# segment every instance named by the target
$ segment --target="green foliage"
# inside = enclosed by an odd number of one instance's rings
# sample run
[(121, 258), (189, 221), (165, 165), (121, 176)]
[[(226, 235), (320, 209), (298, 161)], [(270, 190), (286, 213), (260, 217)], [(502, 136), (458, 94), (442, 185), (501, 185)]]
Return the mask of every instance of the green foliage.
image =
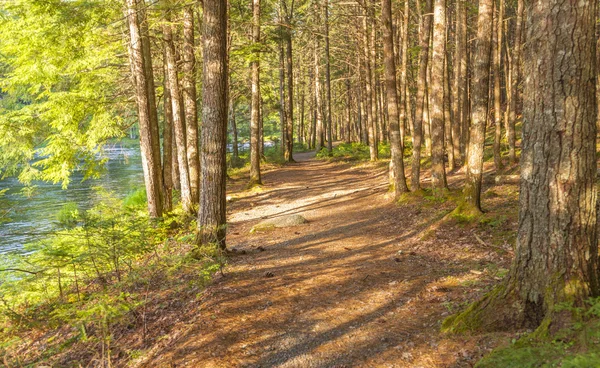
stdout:
[(80, 217), (79, 211), (77, 203), (70, 202), (72, 203), (67, 203), (61, 208), (57, 214), (57, 220), (60, 226), (66, 228), (72, 228), (77, 225)]
[(141, 188), (129, 194), (123, 201), (123, 207), (130, 209), (144, 209), (147, 204), (147, 196), (145, 188)]
[(118, 25), (111, 21), (121, 18), (120, 5), (116, 0), (85, 0), (63, 1), (12, 0), (0, 2), (0, 114), (0, 177), (17, 174), (22, 182), (29, 183), (33, 180), (45, 180), (68, 185), (70, 174), (76, 170), (83, 170), (86, 178), (96, 176), (102, 169), (101, 147), (109, 138), (121, 136), (126, 123), (120, 116), (128, 109), (120, 78), (126, 67), (120, 57), (124, 54), (123, 45), (114, 35), (119, 33)]
[[(370, 160), (370, 151), (369, 146), (361, 143), (341, 143), (333, 148), (331, 155), (330, 155), (325, 147), (320, 150), (317, 154), (317, 158), (331, 158), (344, 161), (366, 161)], [(391, 156), (389, 144), (385, 143), (383, 144), (379, 144), (378, 151), (380, 159), (386, 159)]]

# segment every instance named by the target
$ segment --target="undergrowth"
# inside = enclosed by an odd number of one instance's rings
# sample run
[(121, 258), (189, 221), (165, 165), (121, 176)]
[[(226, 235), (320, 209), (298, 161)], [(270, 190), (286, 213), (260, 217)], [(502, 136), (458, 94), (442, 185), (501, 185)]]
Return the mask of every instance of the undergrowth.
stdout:
[(143, 336), (141, 346), (150, 342), (147, 327), (153, 299), (175, 293), (173, 300), (190, 291), (199, 292), (214, 273), (222, 269), (225, 259), (215, 246), (204, 247), (199, 253), (203, 256), (198, 260), (187, 256), (195, 246), (195, 221), (177, 210), (160, 220), (150, 219), (146, 213), (144, 192), (136, 192), (124, 200), (118, 200), (111, 193), (103, 192), (100, 204), (88, 210), (80, 210), (76, 204), (67, 204), (57, 213), (55, 230), (41, 241), (26, 245), (24, 252), (3, 256), (0, 267), (0, 353), (6, 365), (22, 366), (45, 363), (62, 365), (67, 362), (87, 365), (93, 360), (101, 362), (100, 366), (111, 366), (112, 361), (140, 354), (117, 340), (116, 335), (123, 336), (129, 331), (142, 330), (137, 333)]

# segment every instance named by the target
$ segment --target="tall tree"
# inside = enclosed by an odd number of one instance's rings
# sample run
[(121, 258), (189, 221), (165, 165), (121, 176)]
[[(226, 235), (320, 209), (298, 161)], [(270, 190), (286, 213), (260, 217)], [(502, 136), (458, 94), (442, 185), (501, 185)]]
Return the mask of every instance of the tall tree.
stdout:
[(202, 29), (203, 41), (203, 82), (202, 119), (203, 125), (201, 135), (201, 181), (200, 208), (198, 217), (199, 237), (200, 244), (215, 244), (223, 250), (226, 246), (225, 240), (226, 232), (226, 152), (228, 71), (227, 58), (227, 7), (225, 1), (217, 0), (204, 0)]
[(458, 317), (447, 321), (444, 327), (455, 330), (466, 329), (470, 322), (476, 321), (480, 329), (501, 330), (515, 327), (533, 328), (543, 326), (545, 332), (557, 330), (574, 318), (572, 310), (556, 309), (558, 305), (567, 303), (575, 307), (585, 307), (587, 298), (599, 295), (598, 262), (596, 165), (597, 101), (595, 96), (596, 60), (595, 18), (597, 2), (547, 0), (527, 3), (527, 42), (524, 55), (525, 67), (523, 153), (521, 157), (521, 173), (519, 227), (514, 261), (507, 277), (499, 287)]
[(432, 150), (432, 185), (435, 190), (443, 189), (447, 187), (444, 159), (444, 127), (445, 123), (444, 116), (444, 79), (446, 40), (446, 0), (435, 0), (434, 9), (434, 18), (431, 67), (432, 66), (430, 106), (431, 126)]
[(466, 60), (466, 16), (464, 0), (456, 0), (455, 15), (456, 13), (455, 42), (455, 48), (453, 68), (453, 84), (452, 95), (453, 93), (452, 104), (453, 117), (452, 126), (452, 135), (455, 165), (460, 167), (464, 162), (464, 135), (462, 131), (463, 125), (463, 119), (465, 115), (465, 109), (467, 97), (466, 92), (467, 75), (466, 74), (467, 65)]
[(289, 10), (288, 8), (286, 0), (281, 0), (286, 27), (283, 33), (285, 45), (285, 62), (286, 82), (285, 121), (285, 143), (284, 157), (286, 161), (293, 162), (293, 132), (294, 110), (294, 96), (293, 89), (294, 84), (293, 69), (293, 55), (292, 32), (292, 26), (291, 22), (294, 11), (294, 0)]
[(185, 114), (186, 140), (186, 149), (192, 205), (197, 206), (199, 199), (199, 184), (200, 168), (198, 148), (198, 119), (197, 106), (196, 75), (195, 44), (194, 31), (194, 16), (193, 5), (188, 5), (183, 10), (183, 58), (182, 69), (183, 73), (182, 80), (182, 91)]
[(387, 106), (389, 117), (391, 154), (390, 169), (390, 184), (394, 191), (395, 199), (398, 199), (402, 193), (408, 192), (404, 170), (404, 161), (403, 163), (404, 149), (400, 132), (397, 89), (396, 70), (394, 51), (394, 42), (392, 18), (392, 7), (391, 0), (382, 0), (382, 14), (384, 59)]
[(168, 212), (172, 210), (173, 176), (172, 162), (173, 146), (173, 120), (171, 100), (168, 74), (166, 62), (165, 63), (166, 58), (163, 51), (163, 91), (163, 109), (164, 113), (163, 130), (163, 153), (162, 170), (164, 190), (164, 211)]
[(413, 142), (413, 152), (411, 169), (412, 173), (411, 180), (411, 189), (414, 191), (420, 190), (420, 168), (421, 152), (424, 120), (423, 116), (427, 85), (428, 56), (429, 52), (429, 45), (431, 30), (432, 18), (430, 14), (432, 10), (433, 4), (432, 0), (426, 0), (425, 13), (421, 18), (421, 29), (419, 33), (420, 41), (419, 69), (418, 74), (416, 104), (416, 115), (414, 123)]
[(330, 55), (329, 19), (329, 0), (324, 0), (323, 9), (324, 7), (324, 19), (325, 53), (325, 81), (326, 99), (327, 111), (326, 120), (327, 148), (330, 155), (333, 149), (332, 142), (333, 138), (332, 133), (332, 118), (331, 87), (331, 78)]
[(517, 118), (516, 110), (517, 110), (519, 94), (519, 86), (521, 78), (521, 55), (523, 30), (522, 29), (524, 10), (524, 0), (518, 0), (517, 4), (517, 8), (515, 32), (512, 61), (512, 82), (510, 99), (509, 104), (509, 117), (506, 132), (509, 148), (509, 158), (511, 163), (516, 163), (516, 131), (515, 127)]
[(494, 23), (495, 29), (495, 35), (493, 51), (493, 62), (494, 84), (493, 92), (494, 100), (494, 118), (495, 130), (493, 151), (495, 168), (498, 171), (502, 169), (502, 163), (500, 150), (502, 134), (501, 130), (502, 124), (502, 103), (501, 84), (501, 71), (502, 51), (503, 29), (504, 5), (504, 0), (499, 0), (499, 3), (494, 3), (498, 8), (495, 15), (496, 19)]
[(140, 19), (144, 13), (139, 13), (139, 6), (136, 0), (126, 0), (126, 15), (129, 27), (129, 51), (133, 81), (135, 85), (140, 135), (140, 144), (142, 156), (142, 162), (148, 205), (148, 210), (151, 217), (161, 217), (163, 212), (162, 185), (160, 154), (155, 148), (160, 143), (154, 142), (157, 138), (153, 133), (153, 123), (152, 114), (156, 115), (156, 106), (151, 102), (155, 101), (153, 83), (149, 79), (152, 75), (152, 69), (148, 70), (152, 60), (147, 60), (148, 54), (144, 53), (142, 40), (149, 36), (142, 33), (141, 24), (146, 19)]
[(491, 45), (493, 29), (493, 0), (480, 0), (477, 33), (477, 40), (474, 63), (473, 90), (471, 94), (471, 126), (468, 153), (467, 176), (464, 190), (465, 210), (469, 211), (481, 212), (481, 192), (485, 136), (488, 113), (490, 74)]
[(261, 26), (260, 21), (261, 7), (260, 0), (252, 0), (253, 17), (252, 22), (252, 39), (254, 51), (251, 68), (252, 68), (251, 107), (250, 140), (250, 159), (251, 163), (250, 168), (250, 185), (262, 184), (260, 166), (260, 156), (259, 152), (260, 148), (260, 111), (261, 105), (260, 68), (260, 52), (258, 48), (260, 41), (260, 36)]
[[(172, 27), (170, 13), (170, 9), (167, 8), (165, 15), (165, 21), (163, 27), (163, 36), (167, 69), (167, 77), (169, 81), (168, 85), (172, 104), (173, 121), (175, 141), (179, 167), (179, 171), (181, 186), (181, 201), (182, 207), (185, 212), (190, 213), (194, 211), (193, 204), (189, 173), (185, 124), (184, 120), (185, 116), (182, 110), (183, 104), (178, 77), (178, 70), (172, 32)], [(166, 3), (167, 7), (171, 4)]]

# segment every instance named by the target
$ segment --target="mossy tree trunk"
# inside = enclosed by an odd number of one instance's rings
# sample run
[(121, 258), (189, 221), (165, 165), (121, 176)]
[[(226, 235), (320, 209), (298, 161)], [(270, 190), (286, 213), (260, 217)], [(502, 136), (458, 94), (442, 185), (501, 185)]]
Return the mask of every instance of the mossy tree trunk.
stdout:
[(521, 159), (521, 173), (519, 226), (515, 256), (509, 275), (502, 284), (465, 312), (445, 322), (446, 330), (499, 330), (514, 327), (540, 328), (550, 332), (559, 329), (572, 319), (570, 311), (556, 312), (555, 306), (564, 302), (582, 308), (587, 298), (598, 295), (598, 244), (596, 224), (596, 121), (597, 117), (595, 52), (595, 2), (566, 2), (558, 0), (529, 3), (527, 11), (527, 43), (524, 55), (525, 69), (523, 152)]

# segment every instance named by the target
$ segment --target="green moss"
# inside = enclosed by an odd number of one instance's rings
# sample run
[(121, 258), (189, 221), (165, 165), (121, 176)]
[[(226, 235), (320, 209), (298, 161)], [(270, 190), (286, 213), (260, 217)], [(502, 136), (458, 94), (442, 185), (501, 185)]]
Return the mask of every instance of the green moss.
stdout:
[(490, 291), (484, 297), (470, 305), (466, 310), (462, 312), (449, 317), (444, 320), (442, 324), (442, 333), (454, 333), (473, 332), (481, 329), (487, 310), (488, 305), (492, 303), (499, 295), (503, 294), (506, 288), (505, 284), (500, 284)]

